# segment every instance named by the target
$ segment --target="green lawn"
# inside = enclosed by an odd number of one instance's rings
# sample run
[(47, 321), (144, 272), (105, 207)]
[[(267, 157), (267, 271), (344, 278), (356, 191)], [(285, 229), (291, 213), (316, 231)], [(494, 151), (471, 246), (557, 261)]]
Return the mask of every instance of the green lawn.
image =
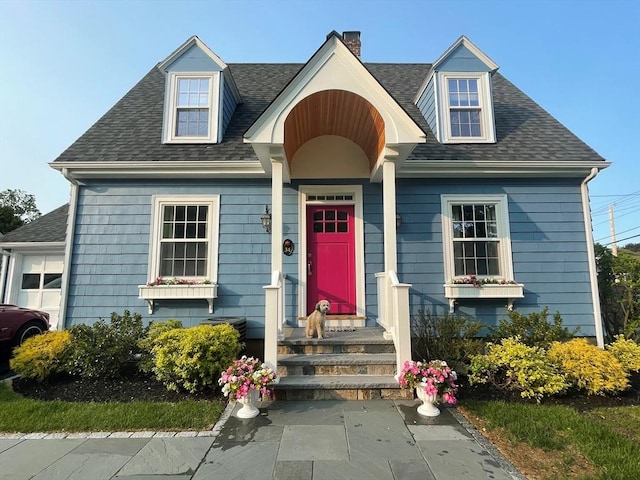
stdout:
[(183, 401), (174, 403), (164, 402), (129, 402), (89, 403), (54, 401), (42, 401), (25, 398), (9, 389), (5, 384), (0, 383), (0, 432), (65, 432), (88, 431), (177, 430), (199, 430), (210, 429), (217, 422), (227, 403), (212, 401)]
[(559, 453), (568, 457), (572, 451), (578, 452), (594, 466), (598, 473), (582, 478), (616, 480), (640, 479), (640, 406), (616, 407), (603, 407), (583, 414), (568, 406), (523, 404), (500, 401), (464, 401), (464, 408), (487, 423), (488, 428), (499, 428), (506, 432), (510, 444), (524, 443), (550, 453)]

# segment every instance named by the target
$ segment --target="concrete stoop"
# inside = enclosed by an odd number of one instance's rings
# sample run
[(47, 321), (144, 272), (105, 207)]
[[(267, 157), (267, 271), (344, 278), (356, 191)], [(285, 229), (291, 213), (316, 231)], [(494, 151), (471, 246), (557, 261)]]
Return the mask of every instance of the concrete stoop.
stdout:
[(285, 340), (278, 342), (278, 374), (281, 380), (274, 388), (273, 399), (278, 400), (358, 400), (381, 399), (413, 399), (413, 391), (400, 389), (394, 377), (396, 368), (395, 349), (392, 341), (383, 338), (383, 329), (378, 327), (366, 328), (362, 327), (352, 331), (341, 331), (331, 332), (323, 339), (309, 339), (305, 337), (303, 328), (285, 328)]

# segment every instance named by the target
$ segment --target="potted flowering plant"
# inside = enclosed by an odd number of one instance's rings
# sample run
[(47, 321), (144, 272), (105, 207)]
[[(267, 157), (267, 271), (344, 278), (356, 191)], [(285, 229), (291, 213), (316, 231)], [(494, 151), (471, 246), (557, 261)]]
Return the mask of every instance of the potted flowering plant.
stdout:
[(398, 376), (398, 382), (402, 388), (416, 389), (416, 393), (419, 399), (423, 401), (423, 405), (418, 408), (418, 413), (429, 416), (437, 416), (440, 412), (434, 404), (441, 400), (449, 404), (454, 404), (458, 401), (455, 396), (459, 388), (456, 383), (457, 379), (457, 375), (455, 371), (450, 368), (445, 361), (439, 360), (433, 360), (429, 362), (425, 361), (406, 361), (401, 372)]
[(242, 356), (239, 360), (237, 360), (223, 372), (218, 382), (222, 387), (222, 393), (232, 401), (239, 401), (244, 406), (235, 414), (241, 418), (250, 418), (256, 416), (260, 411), (254, 406), (260, 394), (269, 396), (272, 392), (267, 388), (276, 382), (277, 374), (269, 367), (258, 359), (253, 357)]

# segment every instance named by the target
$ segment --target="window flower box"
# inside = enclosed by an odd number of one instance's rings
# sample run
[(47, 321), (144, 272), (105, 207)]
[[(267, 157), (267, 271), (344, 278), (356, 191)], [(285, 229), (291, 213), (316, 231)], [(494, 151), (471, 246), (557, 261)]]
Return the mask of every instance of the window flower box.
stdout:
[(479, 285), (469, 284), (452, 283), (448, 284), (444, 284), (445, 292), (445, 297), (449, 299), (450, 313), (454, 313), (455, 305), (457, 299), (507, 299), (507, 308), (510, 312), (513, 308), (513, 303), (515, 299), (524, 297), (523, 289), (525, 285), (516, 283), (500, 284), (483, 284)]
[(209, 306), (209, 313), (213, 313), (213, 301), (217, 296), (217, 284), (177, 284), (173, 285), (139, 285), (139, 298), (147, 301), (149, 308), (149, 314), (153, 314), (154, 303), (159, 300), (182, 300), (203, 299), (207, 301)]

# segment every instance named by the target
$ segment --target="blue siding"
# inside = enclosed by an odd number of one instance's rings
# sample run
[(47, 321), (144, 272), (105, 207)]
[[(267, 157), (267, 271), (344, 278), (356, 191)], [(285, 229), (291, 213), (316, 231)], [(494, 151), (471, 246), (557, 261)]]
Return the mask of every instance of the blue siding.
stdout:
[(262, 337), (264, 320), (264, 292), (262, 287), (270, 281), (270, 236), (261, 228), (260, 219), (265, 204), (271, 203), (270, 181), (256, 181), (248, 182), (233, 181), (213, 182), (155, 183), (132, 183), (122, 182), (106, 183), (80, 189), (70, 282), (67, 317), (67, 326), (82, 323), (91, 324), (100, 318), (108, 318), (113, 311), (120, 312), (126, 309), (141, 313), (146, 321), (173, 318), (181, 319), (185, 325), (195, 325), (210, 316), (205, 300), (189, 302), (158, 302), (153, 316), (148, 314), (146, 303), (138, 298), (138, 285), (147, 282), (148, 251), (153, 194), (220, 194), (220, 217), (218, 271), (219, 297), (214, 303), (214, 316), (247, 316), (249, 337)]
[[(515, 307), (520, 313), (530, 313), (548, 306), (551, 313), (559, 310), (567, 327), (579, 326), (581, 335), (594, 335), (593, 309), (579, 181), (536, 181), (514, 180), (491, 183), (469, 180), (456, 181), (438, 180), (398, 180), (397, 210), (403, 219), (398, 235), (399, 274), (401, 281), (411, 283), (411, 306), (413, 313), (422, 308), (439, 314), (449, 310), (443, 287), (444, 279), (440, 194), (486, 193), (507, 194), (508, 198), (514, 274), (517, 281), (525, 285), (525, 298), (516, 300)], [(507, 317), (504, 300), (486, 300), (476, 301), (460, 300), (456, 306), (457, 313), (477, 318), (489, 325), (495, 325), (498, 319)]]
[(438, 71), (445, 72), (487, 72), (491, 70), (466, 47), (463, 45), (459, 45), (454, 51), (450, 53), (448, 57), (441, 62), (438, 67)]
[[(264, 320), (264, 286), (270, 282), (270, 236), (263, 231), (259, 221), (265, 206), (271, 203), (270, 180), (239, 181), (221, 180), (176, 183), (111, 182), (80, 188), (69, 292), (67, 326), (95, 321), (126, 309), (141, 313), (146, 321), (179, 318), (187, 325), (194, 325), (211, 316), (204, 301), (159, 302), (153, 316), (148, 315), (146, 303), (138, 298), (138, 285), (146, 283), (152, 194), (219, 194), (221, 202), (218, 271), (219, 292), (213, 316), (247, 316), (249, 338), (263, 338)], [(398, 272), (401, 281), (413, 284), (410, 294), (412, 314), (421, 309), (442, 313), (449, 310), (443, 287), (444, 277), (440, 194), (507, 194), (515, 279), (525, 285), (525, 298), (516, 300), (516, 309), (523, 313), (538, 311), (548, 305), (550, 312), (560, 311), (567, 327), (578, 326), (582, 335), (594, 335), (589, 274), (579, 180), (503, 180), (490, 183), (485, 180), (399, 179), (397, 186), (397, 211), (403, 218), (398, 234)], [(364, 182), (363, 186), (364, 244), (367, 325), (374, 325), (378, 316), (376, 274), (384, 269), (382, 185)], [(283, 269), (286, 276), (286, 318), (294, 323), (297, 317), (298, 288), (305, 288), (298, 276), (299, 251), (297, 247), (292, 255), (283, 259)], [(461, 301), (456, 306), (458, 313), (477, 318), (490, 325), (506, 317), (505, 300)], [(283, 189), (284, 236), (299, 246), (298, 213), (298, 182)]]
[(194, 45), (186, 51), (166, 68), (166, 72), (214, 72), (221, 71), (221, 68), (206, 54), (196, 45)]
[(227, 128), (237, 105), (231, 88), (229, 82), (232, 81), (227, 79), (223, 73), (224, 85), (223, 96), (222, 100), (223, 110), (222, 130), (223, 136)]
[(418, 100), (417, 105), (426, 120), (435, 136), (438, 132), (437, 125), (437, 121), (435, 99), (435, 77), (432, 77), (428, 83), (424, 91)]

